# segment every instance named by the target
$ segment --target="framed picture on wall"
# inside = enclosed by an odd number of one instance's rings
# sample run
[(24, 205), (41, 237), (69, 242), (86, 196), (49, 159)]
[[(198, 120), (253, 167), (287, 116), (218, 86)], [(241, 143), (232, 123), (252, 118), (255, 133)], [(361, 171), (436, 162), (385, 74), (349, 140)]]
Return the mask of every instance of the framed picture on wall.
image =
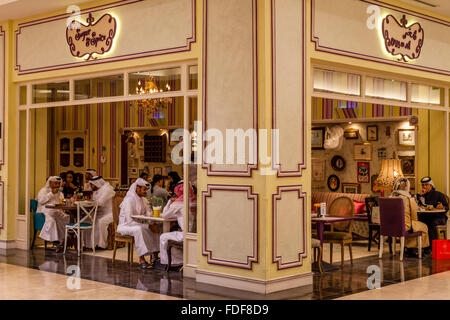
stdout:
[(143, 139), (139, 139), (138, 144), (138, 148), (140, 149), (144, 149), (145, 143), (144, 145), (144, 140)]
[(357, 165), (357, 173), (358, 183), (370, 183), (370, 163), (368, 162), (358, 162)]
[(324, 149), (325, 129), (324, 127), (319, 127), (321, 128), (312, 128), (311, 141), (312, 149), (321, 150), (319, 149)]
[(406, 129), (399, 129), (399, 145), (402, 146), (415, 146), (415, 132), (414, 130)]
[(315, 181), (324, 181), (325, 177), (325, 160), (316, 159), (312, 159), (312, 180)]
[(371, 126), (367, 126), (367, 141), (378, 141), (378, 126), (374, 125), (369, 125)]
[(162, 175), (163, 173), (163, 169), (160, 167), (155, 167), (153, 170), (155, 176), (157, 174)]
[(328, 177), (327, 185), (330, 190), (330, 191), (335, 192), (339, 189), (340, 185), (340, 181), (339, 177), (335, 175), (332, 175)]
[(130, 174), (133, 176), (137, 176), (138, 174), (138, 168), (130, 168)]
[(415, 174), (415, 157), (413, 156), (399, 156), (399, 158), (401, 161), (402, 170), (404, 175), (407, 176), (414, 176)]
[(360, 193), (360, 189), (361, 189), (359, 184), (351, 183), (342, 183), (342, 191), (343, 193), (358, 194)]
[(346, 129), (344, 132), (344, 137), (347, 139), (358, 139), (359, 135), (359, 130), (357, 129), (349, 128), (351, 129)]
[(164, 171), (165, 176), (168, 176), (169, 172), (173, 171), (172, 170), (172, 166), (165, 166)]
[(354, 147), (354, 160), (358, 160), (371, 161), (372, 159), (372, 144), (370, 143), (365, 143), (363, 144), (355, 144)]

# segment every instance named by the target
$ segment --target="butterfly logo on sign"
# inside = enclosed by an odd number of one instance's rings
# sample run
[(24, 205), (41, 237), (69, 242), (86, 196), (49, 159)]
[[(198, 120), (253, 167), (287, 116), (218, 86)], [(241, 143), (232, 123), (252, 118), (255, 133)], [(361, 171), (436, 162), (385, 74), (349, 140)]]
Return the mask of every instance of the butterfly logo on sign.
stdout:
[(87, 56), (86, 61), (98, 59), (99, 58), (93, 55), (102, 55), (110, 51), (112, 48), (117, 29), (117, 20), (109, 14), (104, 14), (96, 23), (91, 13), (90, 12), (87, 21), (88, 25), (86, 25), (74, 20), (66, 27), (66, 39), (69, 46), (71, 54), (75, 57), (80, 58)]
[(411, 60), (418, 59), (420, 56), (422, 48), (424, 44), (424, 31), (419, 23), (415, 23), (407, 27), (408, 21), (404, 14), (399, 23), (393, 15), (388, 15), (383, 19), (382, 26), (382, 31), (386, 49), (393, 56), (400, 56), (399, 61), (408, 62), (407, 57)]

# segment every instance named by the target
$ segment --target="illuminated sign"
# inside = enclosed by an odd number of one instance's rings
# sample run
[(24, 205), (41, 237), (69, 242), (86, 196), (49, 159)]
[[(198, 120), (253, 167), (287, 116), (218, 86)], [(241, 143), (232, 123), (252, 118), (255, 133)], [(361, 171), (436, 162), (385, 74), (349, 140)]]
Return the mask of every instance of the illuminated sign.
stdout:
[(394, 16), (388, 15), (383, 19), (382, 26), (382, 31), (386, 49), (388, 52), (394, 56), (401, 55), (400, 61), (408, 62), (406, 58), (412, 59), (411, 60), (419, 58), (424, 42), (424, 31), (419, 23), (415, 23), (407, 27), (408, 22), (404, 14), (399, 23)]
[(66, 28), (66, 39), (72, 55), (78, 58), (82, 58), (87, 56), (86, 61), (93, 59), (97, 59), (93, 54), (101, 55), (110, 51), (112, 47), (117, 28), (117, 24), (116, 19), (109, 14), (103, 15), (98, 21), (94, 23), (94, 19), (90, 13), (87, 21), (88, 25), (85, 25), (75, 20)]

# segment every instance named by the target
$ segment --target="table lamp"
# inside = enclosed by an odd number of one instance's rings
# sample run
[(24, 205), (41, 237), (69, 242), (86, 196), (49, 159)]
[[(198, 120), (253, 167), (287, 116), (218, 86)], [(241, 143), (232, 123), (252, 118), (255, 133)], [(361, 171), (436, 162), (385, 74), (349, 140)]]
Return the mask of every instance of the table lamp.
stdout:
[(374, 191), (381, 191), (381, 197), (385, 197), (385, 191), (392, 191), (394, 183), (396, 179), (404, 176), (401, 165), (401, 160), (382, 160), (382, 167), (379, 175), (374, 184)]

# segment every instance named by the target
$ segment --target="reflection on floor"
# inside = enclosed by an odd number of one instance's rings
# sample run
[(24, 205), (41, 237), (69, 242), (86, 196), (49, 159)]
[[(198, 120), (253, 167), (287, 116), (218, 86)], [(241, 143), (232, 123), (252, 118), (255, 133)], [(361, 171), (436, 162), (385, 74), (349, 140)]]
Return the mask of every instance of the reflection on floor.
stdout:
[[(120, 287), (93, 281), (81, 279), (79, 285), (67, 276), (7, 264), (0, 263), (0, 300), (101, 300), (174, 300), (175, 298), (168, 296)], [(52, 268), (52, 262), (49, 260), (43, 268)]]
[[(69, 266), (79, 266), (81, 271), (81, 278), (107, 284), (181, 298), (192, 299), (260, 299), (300, 299), (304, 300), (327, 299), (332, 299), (368, 291), (367, 284), (368, 277), (367, 270), (368, 266), (378, 266), (383, 271), (381, 285), (383, 287), (445, 271), (450, 271), (450, 263), (435, 263), (429, 256), (422, 260), (415, 258), (405, 258), (404, 262), (400, 262), (398, 254), (394, 257), (388, 254), (387, 247), (383, 259), (379, 260), (375, 253), (376, 247), (370, 255), (355, 260), (352, 266), (349, 260), (345, 262), (344, 268), (322, 274), (314, 274), (314, 285), (268, 295), (251, 294), (243, 291), (221, 288), (209, 285), (196, 284), (194, 279), (183, 279), (181, 273), (174, 271), (168, 273), (162, 270), (139, 271), (136, 264), (131, 266), (125, 261), (118, 260), (113, 266), (111, 259), (98, 256), (84, 255), (79, 259), (73, 251), (65, 255), (56, 254), (54, 250), (44, 250), (39, 248), (29, 252), (16, 249), (11, 256), (0, 256), (0, 262), (63, 275), (67, 275), (66, 271)], [(338, 254), (334, 265), (340, 268), (340, 258)], [(360, 247), (359, 251), (363, 254), (363, 246)]]

